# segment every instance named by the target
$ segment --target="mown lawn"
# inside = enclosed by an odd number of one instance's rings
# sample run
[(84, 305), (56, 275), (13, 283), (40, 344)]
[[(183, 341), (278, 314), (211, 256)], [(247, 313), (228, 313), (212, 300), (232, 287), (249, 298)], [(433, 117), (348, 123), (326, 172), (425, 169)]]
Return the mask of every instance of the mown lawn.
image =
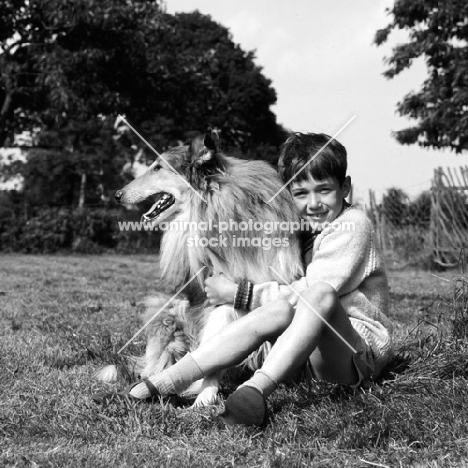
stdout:
[[(466, 339), (453, 339), (451, 317), (455, 306), (450, 300), (455, 272), (433, 275), (422, 271), (390, 271), (391, 297), (391, 318), (396, 321), (395, 334), (399, 355), (382, 380), (368, 390), (353, 390), (340, 386), (316, 382), (309, 385), (281, 387), (270, 400), (272, 424), (264, 431), (245, 427), (223, 428), (215, 416), (223, 407), (198, 411), (157, 404), (120, 404), (103, 408), (96, 405), (88, 398), (91, 393), (102, 390), (106, 386), (93, 380), (92, 373), (100, 364), (111, 362), (114, 354), (138, 329), (143, 298), (158, 289), (158, 264), (156, 256), (38, 256), (2, 254), (0, 263), (0, 466), (17, 467), (228, 467), (279, 467), (312, 466), (323, 467), (422, 466), (468, 466), (468, 347)], [(139, 336), (130, 351), (142, 352), (145, 338)], [(116, 387), (123, 388), (127, 383), (122, 379)], [(233, 387), (228, 383), (224, 395)]]

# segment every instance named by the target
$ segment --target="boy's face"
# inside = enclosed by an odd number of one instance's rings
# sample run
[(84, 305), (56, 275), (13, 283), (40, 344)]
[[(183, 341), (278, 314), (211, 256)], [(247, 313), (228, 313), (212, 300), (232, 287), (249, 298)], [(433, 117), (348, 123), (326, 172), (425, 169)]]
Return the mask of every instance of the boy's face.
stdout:
[(321, 230), (325, 222), (330, 223), (335, 220), (340, 213), (343, 207), (344, 199), (348, 196), (351, 186), (351, 180), (348, 175), (341, 186), (337, 179), (333, 177), (321, 180), (316, 180), (311, 177), (307, 180), (291, 183), (291, 190), (292, 196), (302, 218), (308, 221), (313, 230)]

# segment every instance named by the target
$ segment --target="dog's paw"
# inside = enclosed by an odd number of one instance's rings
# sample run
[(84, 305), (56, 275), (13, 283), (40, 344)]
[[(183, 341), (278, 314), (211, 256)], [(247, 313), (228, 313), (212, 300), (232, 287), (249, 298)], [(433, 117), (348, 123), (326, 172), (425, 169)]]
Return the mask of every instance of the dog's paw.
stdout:
[(205, 388), (198, 396), (192, 406), (192, 408), (199, 408), (218, 404), (218, 390), (215, 388)]
[(94, 378), (100, 381), (108, 383), (112, 383), (117, 381), (119, 373), (118, 371), (118, 367), (115, 365), (108, 365), (102, 368), (101, 368), (93, 373), (93, 378)]

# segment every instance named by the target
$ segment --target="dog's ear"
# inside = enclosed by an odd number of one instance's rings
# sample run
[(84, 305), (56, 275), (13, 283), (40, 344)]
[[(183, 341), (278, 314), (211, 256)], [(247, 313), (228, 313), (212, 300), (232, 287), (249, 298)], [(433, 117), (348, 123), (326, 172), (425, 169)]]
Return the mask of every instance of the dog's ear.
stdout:
[(190, 165), (193, 167), (197, 167), (203, 164), (203, 162), (207, 161), (211, 158), (211, 154), (204, 145), (204, 140), (199, 136), (192, 139), (189, 148), (189, 153)]
[(204, 140), (204, 144), (206, 148), (214, 152), (215, 154), (219, 152), (220, 148), (220, 143), (218, 131), (211, 129), (207, 129), (209, 130), (205, 133)]
[(220, 155), (219, 142), (219, 138), (218, 133), (214, 130), (209, 129), (203, 139), (199, 137), (194, 138), (191, 143), (189, 148), (190, 168), (189, 180), (200, 188), (204, 188), (219, 189), (219, 185), (213, 178), (214, 175), (224, 172), (224, 166), (223, 159)]
[(216, 131), (209, 129), (206, 133), (203, 139), (200, 136), (193, 139), (190, 145), (190, 160), (192, 167), (198, 168), (204, 165), (210, 161), (215, 163), (216, 156), (219, 152), (219, 137)]

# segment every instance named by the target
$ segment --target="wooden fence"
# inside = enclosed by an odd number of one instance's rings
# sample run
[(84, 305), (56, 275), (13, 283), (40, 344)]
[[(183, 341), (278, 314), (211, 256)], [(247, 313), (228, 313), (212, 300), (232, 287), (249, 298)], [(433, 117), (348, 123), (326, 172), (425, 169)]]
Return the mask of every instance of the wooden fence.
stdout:
[(445, 170), (439, 168), (435, 170), (431, 191), (431, 239), (434, 262), (442, 266), (457, 266), (462, 251), (468, 247), (468, 167), (461, 167), (457, 170), (449, 168)]
[(400, 190), (394, 188), (392, 194), (389, 190), (381, 203), (377, 203), (374, 193), (370, 191), (367, 211), (374, 223), (377, 236), (377, 241), (381, 249), (397, 263), (405, 265), (409, 264), (434, 263), (444, 267), (456, 266), (459, 262), (460, 256), (463, 251), (468, 249), (468, 167), (461, 167), (457, 169), (448, 169), (436, 168), (429, 193), (428, 191), (416, 201), (412, 201)]

